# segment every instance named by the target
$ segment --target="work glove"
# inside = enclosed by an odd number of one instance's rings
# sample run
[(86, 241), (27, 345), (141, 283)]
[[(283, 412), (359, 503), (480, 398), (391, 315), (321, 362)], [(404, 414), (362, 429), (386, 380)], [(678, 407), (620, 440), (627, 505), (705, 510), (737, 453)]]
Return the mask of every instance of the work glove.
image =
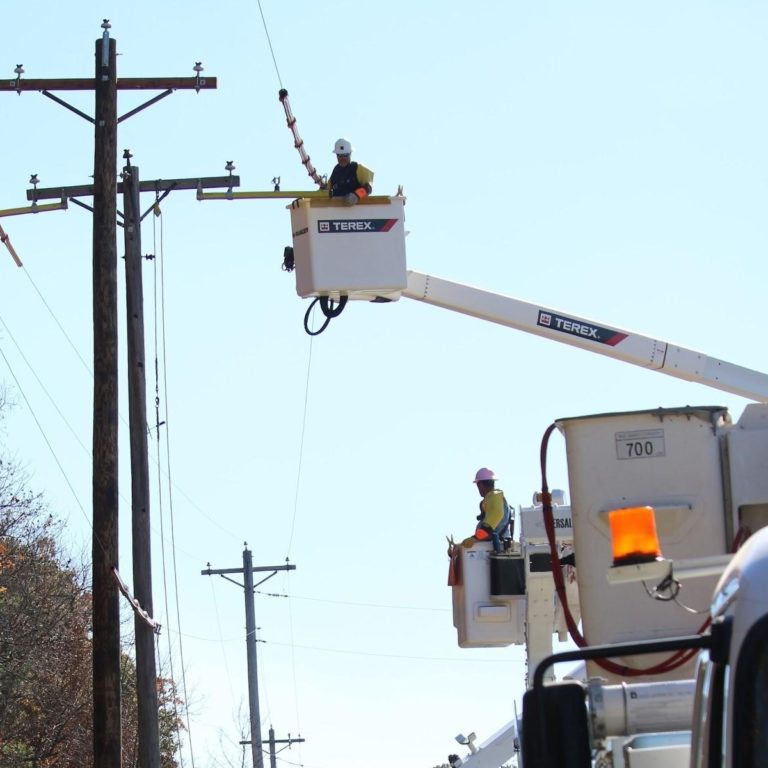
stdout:
[(359, 200), (358, 196), (354, 193), (348, 193), (344, 198), (347, 205), (353, 205), (358, 204)]

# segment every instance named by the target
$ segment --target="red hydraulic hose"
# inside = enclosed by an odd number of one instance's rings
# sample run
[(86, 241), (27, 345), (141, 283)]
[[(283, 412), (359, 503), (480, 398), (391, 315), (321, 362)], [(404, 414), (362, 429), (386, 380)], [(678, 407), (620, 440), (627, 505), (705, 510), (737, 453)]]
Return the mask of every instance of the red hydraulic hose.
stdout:
[[(553, 422), (547, 429), (542, 439), (540, 454), (540, 461), (542, 477), (542, 498), (544, 522), (549, 546), (556, 594), (561, 604), (569, 634), (574, 643), (579, 647), (587, 646), (587, 641), (580, 632), (568, 605), (562, 570), (558, 565), (559, 559), (555, 538), (554, 519), (551, 494), (549, 492), (546, 474), (546, 458), (549, 439), (556, 426)], [(674, 670), (688, 662), (697, 653), (696, 649), (678, 651), (657, 664), (646, 668), (633, 668), (604, 659), (595, 661), (603, 670), (625, 677), (662, 674)], [(699, 629), (699, 635), (706, 629), (710, 622), (709, 617)], [(576, 566), (578, 569), (578, 553), (576, 553)]]

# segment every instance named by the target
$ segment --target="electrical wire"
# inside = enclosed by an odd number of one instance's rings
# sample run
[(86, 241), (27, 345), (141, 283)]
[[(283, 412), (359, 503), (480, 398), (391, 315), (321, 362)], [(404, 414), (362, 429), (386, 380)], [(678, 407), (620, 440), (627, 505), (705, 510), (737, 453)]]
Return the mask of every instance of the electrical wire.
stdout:
[[(223, 636), (220, 616), (213, 579), (209, 579), (210, 587), (214, 606), (214, 610), (219, 637), (218, 640), (222, 650), (222, 654), (226, 677), (231, 699), (234, 701), (235, 695), (230, 670), (227, 661), (227, 656), (224, 652), (224, 646), (225, 640)], [(238, 637), (236, 641), (241, 641), (242, 637)], [(229, 642), (235, 641), (233, 637)]]
[[(269, 693), (270, 687), (264, 683), (270, 676), (270, 668), (271, 659), (267, 654), (263, 653), (259, 656), (258, 663), (258, 672), (262, 683), (261, 688), (264, 697), (260, 700), (260, 727), (262, 734), (267, 729), (267, 724), (272, 718), (272, 707)], [(254, 638), (256, 643), (264, 643), (258, 635), (260, 627), (256, 626), (254, 629)], [(264, 703), (263, 709), (261, 705), (262, 700)]]
[(93, 378), (93, 370), (82, 356), (74, 343), (67, 333), (60, 321), (47, 302), (37, 286), (27, 268), (25, 266), (22, 270), (43, 304), (78, 358), (84, 367)]
[[(289, 630), (290, 646), (293, 690), (294, 692), (294, 715), (298, 733), (301, 734), (302, 730), (301, 725), (301, 719), (299, 705), (297, 668), (296, 659), (296, 647), (294, 631), (293, 614), (293, 608), (292, 601), (289, 600), (289, 609), (288, 613), (289, 619)], [(301, 761), (301, 742), (298, 743), (299, 758)], [(286, 572), (285, 577), (287, 578), (289, 574)]]
[[(424, 661), (439, 661), (463, 663), (490, 664), (499, 665), (498, 659), (467, 658), (462, 656), (457, 658), (384, 653), (336, 648), (296, 644), (296, 648), (334, 654), (350, 655), (369, 657)], [(258, 642), (275, 646), (290, 647), (291, 643), (262, 639)], [(509, 659), (504, 663), (526, 665), (525, 659)]]
[[(285, 561), (288, 562), (292, 549), (299, 501), (307, 420), (313, 349), (312, 334), (310, 334), (307, 363), (301, 432), (300, 436), (293, 510), (289, 537)], [(289, 600), (288, 620), (289, 624), (289, 633), (291, 641), (291, 664), (295, 714), (297, 729), (301, 732), (299, 708), (299, 691), (295, 653), (293, 613), (293, 603)], [(290, 574), (287, 570), (284, 574), (284, 585)]]
[[(166, 616), (170, 617), (167, 571), (166, 540), (164, 522), (164, 513), (161, 457), (159, 405), (158, 358), (158, 290), (157, 267), (158, 260), (155, 258), (153, 262), (154, 267), (153, 274), (154, 278), (153, 285), (154, 334), (155, 406), (155, 428), (157, 447), (155, 458), (156, 466), (158, 513), (159, 520), (164, 607)], [(174, 655), (170, 630), (167, 634), (168, 640), (168, 661), (171, 679), (175, 681), (176, 677), (174, 666)], [(176, 725), (176, 736), (180, 743), (180, 720), (177, 703), (174, 698), (174, 721)], [(153, 218), (153, 252), (157, 253), (157, 239), (155, 218)], [(179, 746), (179, 759), (181, 768), (183, 768), (183, 755)]]
[[(285, 111), (288, 125), (294, 136), (294, 145), (299, 152), (304, 166), (315, 182), (322, 186), (325, 181), (317, 173), (311, 163), (311, 159), (305, 150), (303, 141), (299, 135), (295, 119), (291, 113), (287, 92), (283, 86), (277, 61), (262, 6), (261, 0), (258, 0), (258, 6), (279, 86), (279, 95)], [(293, 543), (298, 506), (308, 406), (308, 402), (312, 356), (312, 344), (310, 339), (307, 367), (303, 413), (293, 511), (286, 557), (288, 563)], [(299, 722), (298, 693), (298, 686), (296, 674), (295, 651), (293, 640), (293, 625), (292, 606), (289, 600), (289, 626), (291, 637), (291, 659), (297, 724)], [(331, 318), (327, 303), (322, 308), (326, 319), (317, 334), (326, 328)], [(311, 336), (316, 335), (309, 330), (308, 321), (311, 306), (304, 318), (305, 331)], [(342, 312), (345, 302), (338, 307), (338, 313)]]
[(279, 83), (282, 90), (282, 82), (274, 51), (262, 7), (261, 0), (257, 0), (260, 13), (269, 48)]
[(295, 595), (284, 593), (272, 593), (255, 590), (256, 593), (271, 597), (276, 597), (319, 602), (346, 606), (384, 609), (439, 612), (444, 613), (453, 611), (449, 608), (437, 608), (414, 606), (393, 605), (332, 600), (324, 598), (319, 598)]
[(69, 431), (84, 451), (88, 457), (92, 456), (89, 448), (84, 444), (75, 430), (69, 422), (27, 358), (2, 316), (0, 316), (0, 323), (13, 343), (20, 355), (44, 393), (58, 414)]
[[(37, 415), (3, 349), (0, 346), (0, 355), (3, 359), (38, 429), (65, 481), (77, 505), (88, 522), (90, 528), (93, 530), (92, 523), (71, 482)], [(11, 335), (6, 324), (0, 316), (0, 321), (7, 332)], [(103, 551), (106, 551), (102, 542), (97, 539)], [(22, 354), (22, 357), (29, 366), (29, 364)], [(44, 386), (43, 390), (48, 394)], [(30, 365), (30, 370), (34, 371)], [(42, 384), (38, 378), (38, 382)]]
[[(38, 297), (74, 353), (92, 380), (94, 371), (84, 358), (34, 280), (28, 269), (24, 266), (23, 271)], [(51, 396), (32, 366), (25, 357), (19, 345), (7, 325), (3, 323), (9, 336), (42, 389), (75, 439), (91, 459), (92, 455), (91, 450), (83, 442), (80, 437), (65, 417), (55, 401)], [(206, 513), (184, 490), (174, 483), (173, 487), (175, 492), (181, 495), (200, 515), (217, 528), (235, 540), (240, 541), (241, 536), (226, 528), (220, 521)], [(119, 413), (120, 422), (129, 428), (129, 422), (122, 413)], [(120, 497), (123, 502), (130, 503), (121, 491)], [(198, 560), (197, 556), (187, 553), (191, 558)], [(87, 518), (90, 526), (91, 521)]]
[(305, 386), (302, 421), (299, 445), (299, 450), (293, 509), (289, 538), (286, 553), (286, 561), (290, 556), (292, 549), (298, 507), (305, 440), (311, 372), (313, 346), (311, 337), (308, 349), (307, 369), (305, 380)]
[[(158, 208), (153, 219), (153, 249), (155, 253), (154, 319), (155, 357), (155, 394), (156, 436), (158, 443), (158, 466), (161, 456), (159, 411), (160, 405), (160, 392), (158, 355), (163, 361), (163, 380), (165, 400), (165, 447), (166, 471), (168, 478), (169, 519), (171, 534), (171, 545), (172, 573), (174, 585), (176, 622), (179, 630), (179, 653), (183, 694), (185, 705), (185, 725), (189, 736), (188, 741), (191, 766), (194, 768), (195, 763), (188, 704), (189, 700), (184, 659), (183, 642), (181, 638), (181, 620), (179, 604), (178, 572), (176, 558), (176, 551), (170, 449), (170, 429), (168, 423), (167, 358), (164, 291), (164, 222)], [(163, 574), (166, 614), (170, 620), (165, 549), (165, 537), (162, 524), (163, 518), (161, 472), (157, 471), (160, 509), (162, 558), (163, 556)], [(169, 637), (169, 660), (172, 678), (176, 681), (173, 669), (173, 655)], [(157, 259), (157, 219), (160, 219), (160, 253)], [(180, 731), (177, 731), (181, 768), (183, 768)], [(178, 724), (180, 720), (177, 711), (175, 720)], [(159, 282), (157, 273), (159, 261)], [(161, 332), (158, 340), (158, 327)], [(160, 295), (158, 302), (158, 283)]]

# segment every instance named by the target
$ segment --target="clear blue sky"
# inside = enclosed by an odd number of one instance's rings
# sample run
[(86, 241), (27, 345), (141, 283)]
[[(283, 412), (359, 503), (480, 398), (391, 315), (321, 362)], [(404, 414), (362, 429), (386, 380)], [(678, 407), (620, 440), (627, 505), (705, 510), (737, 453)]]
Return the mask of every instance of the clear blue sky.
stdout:
[[(197, 768), (238, 764), (247, 700), (242, 590), (199, 574), (203, 567), (237, 567), (246, 541), (258, 565), (294, 563), (297, 571), (270, 580), (257, 600), (263, 727), (307, 739), (279, 758), (311, 768), (429, 768), (457, 749), (452, 737), (475, 729), (480, 742), (513, 717), (513, 702), (523, 694), (523, 649), (460, 650), (452, 627), (444, 536), (472, 531), (477, 498), (471, 479), (479, 465), (494, 467), (511, 502), (526, 505), (539, 484), (538, 456), (540, 437), (554, 418), (664, 406), (724, 404), (737, 419), (747, 401), (408, 300), (390, 306), (355, 304), (312, 342), (301, 327), (305, 307), (279, 263), (291, 229), (283, 201), (197, 202), (193, 193), (177, 192), (162, 203), (162, 218), (145, 220), (143, 250), (159, 257), (145, 267), (148, 361), (155, 361), (155, 327), (165, 326), (160, 412), (170, 444), (170, 475), (162, 446), (162, 504), (154, 502), (154, 582), (164, 658), (171, 643), (177, 680), (182, 646), (191, 706), (191, 743)], [(177, 93), (121, 125), (117, 149), (130, 148), (143, 179), (215, 176), (233, 159), (245, 189), (269, 189), (276, 174), (286, 189), (310, 188), (277, 99), (280, 85), (288, 89), (301, 134), (320, 173), (331, 171), (333, 142), (341, 135), (353, 140), (357, 159), (374, 169), (377, 193), (406, 193), (409, 267), (504, 293), (689, 347), (757, 370), (768, 370), (764, 333), (768, 117), (764, 99), (768, 8), (759, 2), (405, 2), (262, 2), (279, 72), (278, 79), (256, 2), (147, 2), (16, 3), (3, 14), (5, 77), (23, 62), (27, 77), (90, 77), (101, 19), (110, 18), (122, 77), (191, 76), (195, 60), (220, 81), (217, 91)], [(69, 518), (68, 541), (74, 550), (90, 551), (90, 457), (92, 368), (90, 214), (72, 205), (69, 211), (0, 219), (24, 264), (23, 271), (0, 249), (0, 376), (18, 403), (1, 436), (56, 512)], [(24, 206), (29, 175), (37, 172), (43, 186), (88, 184), (93, 162), (92, 126), (37, 93), (1, 95), (0, 209)], [(130, 489), (126, 405), (121, 406), (121, 568), (130, 576)], [(561, 439), (550, 451), (550, 487), (569, 486)], [(154, 312), (154, 285), (162, 265), (164, 316)], [(92, 96), (71, 93), (70, 102), (92, 113)], [(147, 96), (122, 94), (121, 114)], [(151, 406), (156, 386), (152, 363), (148, 388)]]

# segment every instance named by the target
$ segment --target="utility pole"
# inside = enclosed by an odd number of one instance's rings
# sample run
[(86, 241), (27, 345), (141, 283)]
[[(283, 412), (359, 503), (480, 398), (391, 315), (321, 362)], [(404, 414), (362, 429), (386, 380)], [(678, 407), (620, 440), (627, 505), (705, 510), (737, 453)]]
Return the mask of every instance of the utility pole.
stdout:
[[(132, 517), (132, 541), (134, 596), (148, 616), (153, 616), (150, 520), (150, 493), (147, 428), (146, 381), (139, 178), (139, 168), (130, 164), (131, 153), (125, 149), (124, 156), (126, 163), (122, 175), (123, 180), (128, 376)], [(143, 693), (137, 697), (137, 717), (140, 746), (140, 767), (157, 768), (160, 754), (154, 632), (136, 611), (134, 615), (137, 690)]]
[(276, 755), (275, 744), (285, 744), (289, 747), (294, 743), (304, 742), (306, 740), (302, 738), (292, 738), (289, 733), (288, 739), (275, 739), (274, 730), (270, 725), (269, 734), (270, 768), (276, 768)]
[(93, 221), (93, 320), (94, 324), (93, 461), (93, 538), (92, 542), (93, 596), (93, 724), (94, 768), (119, 768), (121, 761), (120, 637), (119, 594), (111, 570), (118, 567), (118, 429), (116, 253), (116, 46), (105, 27), (102, 39), (96, 41), (94, 166)]
[[(303, 738), (292, 738), (289, 733), (288, 739), (275, 739), (275, 732), (271, 725), (269, 731), (269, 738), (268, 742), (269, 746), (270, 762), (270, 768), (276, 768), (276, 756), (278, 752), (275, 748), (276, 744), (284, 744), (289, 747), (294, 743), (301, 743), (306, 740)], [(251, 744), (251, 741), (240, 741), (239, 744), (244, 745)]]
[[(245, 544), (243, 555), (243, 568), (210, 569), (210, 563), (206, 570), (201, 571), (201, 575), (219, 575), (244, 589), (246, 621), (246, 641), (250, 726), (251, 734), (252, 768), (263, 768), (263, 759), (258, 687), (254, 593), (255, 587), (259, 586), (280, 571), (295, 570), (296, 566), (288, 564), (281, 566), (252, 566), (252, 553)], [(269, 575), (254, 585), (253, 572), (273, 571)], [(239, 584), (225, 574), (244, 574), (244, 584)]]
[[(94, 125), (94, 184), (87, 187), (37, 191), (37, 176), (32, 175), (34, 190), (28, 194), (34, 208), (42, 197), (70, 197), (75, 203), (77, 195), (93, 196), (93, 308), (94, 332), (93, 463), (92, 609), (93, 616), (93, 768), (121, 768), (120, 637), (118, 567), (118, 458), (117, 269), (116, 224), (117, 206), (116, 155), (118, 123), (172, 93), (175, 89), (216, 89), (216, 78), (201, 78), (202, 65), (195, 63), (195, 78), (116, 78), (116, 41), (109, 38), (110, 21), (104, 19), (102, 38), (96, 41), (94, 79), (22, 80), (23, 65), (15, 66), (16, 79), (0, 82), (0, 92), (38, 91)], [(140, 704), (139, 761), (141, 768), (159, 767), (156, 678), (154, 667), (154, 646), (137, 627), (137, 693)], [(150, 574), (148, 497), (143, 496), (143, 469), (133, 470), (139, 474), (134, 484), (134, 537), (138, 537), (143, 554), (137, 556), (137, 545), (134, 540), (134, 569), (138, 603), (151, 611), (151, 578), (136, 577), (136, 568)], [(160, 90), (164, 92), (118, 118), (117, 114), (117, 90)], [(52, 93), (56, 91), (93, 91), (95, 95), (94, 117), (89, 116)], [(146, 433), (146, 411), (133, 396), (131, 404), (131, 425)], [(135, 250), (139, 222), (137, 190), (130, 193), (132, 220), (131, 252)], [(143, 369), (143, 328), (132, 336), (133, 353)], [(168, 194), (175, 185), (159, 188), (156, 183), (154, 192)], [(142, 387), (135, 385), (130, 389), (140, 400)], [(235, 186), (231, 173), (228, 183), (209, 186)], [(195, 189), (204, 186), (198, 178)]]

